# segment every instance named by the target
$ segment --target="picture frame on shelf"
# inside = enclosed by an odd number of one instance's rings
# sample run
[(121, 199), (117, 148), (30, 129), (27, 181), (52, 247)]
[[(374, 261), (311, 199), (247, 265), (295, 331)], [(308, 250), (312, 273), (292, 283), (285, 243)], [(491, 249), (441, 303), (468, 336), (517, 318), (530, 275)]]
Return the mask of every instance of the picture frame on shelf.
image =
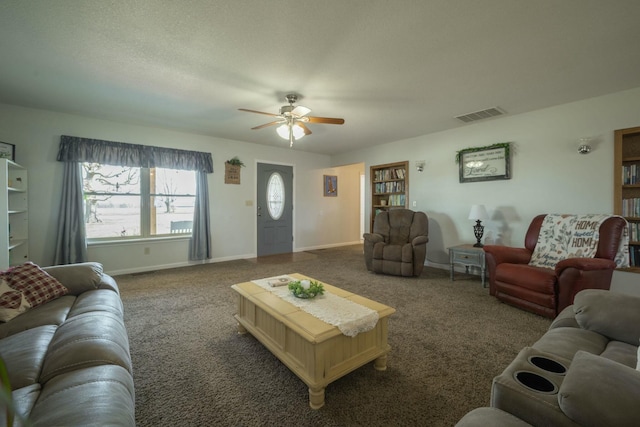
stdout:
[(8, 143), (0, 141), (0, 158), (5, 158), (15, 162), (15, 145), (13, 144)]
[(459, 166), (459, 179), (460, 183), (511, 179), (510, 154), (509, 143), (500, 143), (489, 146), (472, 148), (462, 150), (457, 153), (457, 159)]
[(323, 175), (324, 187), (324, 197), (337, 197), (338, 189), (337, 180), (337, 176), (333, 175)]

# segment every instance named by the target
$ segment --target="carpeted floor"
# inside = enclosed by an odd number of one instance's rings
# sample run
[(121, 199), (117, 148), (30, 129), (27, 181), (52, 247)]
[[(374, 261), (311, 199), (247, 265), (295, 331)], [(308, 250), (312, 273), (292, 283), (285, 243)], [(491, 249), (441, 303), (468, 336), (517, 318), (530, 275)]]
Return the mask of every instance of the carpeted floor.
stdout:
[[(446, 270), (426, 268), (419, 278), (404, 278), (372, 274), (365, 270), (361, 244), (345, 247), (248, 260), (240, 260), (116, 277), (122, 294), (134, 368), (137, 424), (143, 426), (452, 426), (470, 409), (488, 405), (492, 378), (500, 373), (523, 347), (533, 344), (546, 330), (551, 321), (498, 302), (483, 289), (477, 276), (458, 274), (452, 283)], [(238, 335), (234, 318), (236, 299), (230, 288), (232, 284), (296, 271), (394, 307), (397, 311), (389, 320), (389, 343), (391, 347), (387, 371), (377, 372), (369, 363), (326, 387), (325, 406), (317, 411), (309, 408), (307, 387), (251, 335)]]

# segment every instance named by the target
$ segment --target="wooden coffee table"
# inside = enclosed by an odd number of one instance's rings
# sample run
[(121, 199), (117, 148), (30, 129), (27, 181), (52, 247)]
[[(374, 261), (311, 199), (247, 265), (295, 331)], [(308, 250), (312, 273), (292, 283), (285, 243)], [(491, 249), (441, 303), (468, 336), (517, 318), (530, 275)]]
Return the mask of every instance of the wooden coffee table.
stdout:
[[(324, 405), (324, 391), (328, 384), (373, 360), (375, 370), (385, 370), (390, 347), (387, 342), (388, 330), (388, 317), (395, 312), (393, 308), (322, 282), (326, 291), (367, 307), (378, 312), (379, 319), (374, 329), (351, 337), (343, 335), (337, 327), (324, 322), (252, 282), (244, 282), (230, 287), (237, 292), (238, 310), (234, 317), (238, 323), (238, 333), (243, 334), (249, 332), (257, 339), (308, 386), (310, 408), (319, 409)], [(314, 279), (296, 273), (288, 275), (298, 279)]]

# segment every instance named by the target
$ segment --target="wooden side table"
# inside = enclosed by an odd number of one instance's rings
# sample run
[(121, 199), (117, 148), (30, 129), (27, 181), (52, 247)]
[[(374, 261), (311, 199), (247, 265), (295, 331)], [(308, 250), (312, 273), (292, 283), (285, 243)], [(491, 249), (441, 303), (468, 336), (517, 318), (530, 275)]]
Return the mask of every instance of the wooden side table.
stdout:
[(481, 279), (483, 288), (486, 287), (485, 282), (485, 278), (486, 266), (484, 250), (480, 247), (475, 247), (470, 244), (464, 244), (449, 248), (450, 264), (450, 280), (454, 281), (454, 265), (459, 264), (464, 265), (467, 273), (469, 273), (469, 267), (478, 267), (481, 271)]

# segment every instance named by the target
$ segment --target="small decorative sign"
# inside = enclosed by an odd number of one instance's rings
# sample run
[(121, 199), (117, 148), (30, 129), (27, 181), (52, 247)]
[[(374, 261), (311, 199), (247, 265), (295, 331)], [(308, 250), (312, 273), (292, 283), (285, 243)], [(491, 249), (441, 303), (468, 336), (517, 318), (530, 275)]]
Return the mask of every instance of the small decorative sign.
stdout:
[(510, 168), (509, 143), (500, 143), (489, 146), (473, 148), (461, 150), (457, 154), (456, 159), (459, 164), (459, 178), (461, 183), (483, 181), (510, 179)]
[(240, 184), (240, 177), (241, 165), (234, 165), (227, 162), (225, 164), (225, 184)]
[(324, 180), (324, 196), (327, 197), (337, 197), (337, 176), (329, 175), (325, 175), (323, 176)]

